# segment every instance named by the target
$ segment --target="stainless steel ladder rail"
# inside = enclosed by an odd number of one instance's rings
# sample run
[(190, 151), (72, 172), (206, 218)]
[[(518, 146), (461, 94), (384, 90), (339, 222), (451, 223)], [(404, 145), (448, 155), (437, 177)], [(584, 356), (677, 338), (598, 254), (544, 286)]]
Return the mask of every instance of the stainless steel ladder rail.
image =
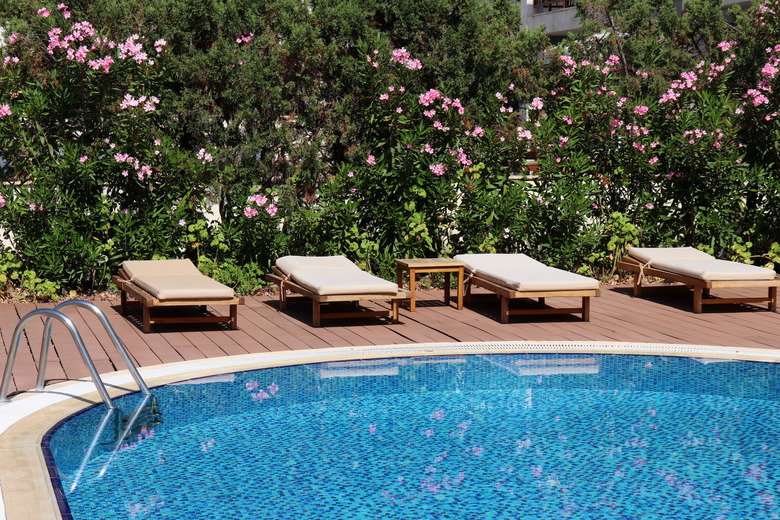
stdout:
[(38, 366), (38, 375), (36, 383), (36, 391), (42, 391), (44, 386), (46, 365), (51, 338), (51, 328), (55, 320), (62, 322), (70, 332), (95, 385), (103, 401), (110, 410), (115, 408), (75, 325), (60, 309), (64, 307), (76, 306), (88, 309), (98, 316), (123, 359), (127, 367), (142, 393), (149, 394), (150, 392), (124, 346), (121, 342), (102, 311), (92, 303), (81, 300), (69, 300), (52, 309), (38, 309), (30, 312), (21, 318), (15, 329), (0, 387), (0, 403), (9, 402), (8, 393), (13, 369), (22, 333), (28, 322), (38, 317), (46, 317), (44, 332)]

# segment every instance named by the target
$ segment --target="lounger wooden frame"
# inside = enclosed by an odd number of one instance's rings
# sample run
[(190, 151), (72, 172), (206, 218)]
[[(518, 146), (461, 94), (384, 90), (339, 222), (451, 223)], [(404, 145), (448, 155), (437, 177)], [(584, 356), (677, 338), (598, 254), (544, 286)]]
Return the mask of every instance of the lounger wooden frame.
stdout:
[[(327, 319), (369, 317), (389, 317), (392, 323), (399, 323), (399, 309), (403, 300), (411, 298), (411, 292), (403, 289), (398, 289), (396, 295), (375, 293), (359, 294), (321, 295), (315, 293), (291, 280), (278, 268), (274, 267), (274, 273), (267, 273), (265, 279), (278, 285), (279, 293), (279, 310), (285, 310), (287, 302), (296, 298), (288, 296), (287, 291), (301, 295), (300, 299), (308, 299), (312, 301), (312, 319), (314, 328), (321, 326), (321, 320)], [(390, 309), (381, 311), (323, 312), (323, 304), (334, 302), (353, 302), (357, 307), (360, 301), (367, 301), (370, 300), (390, 300)]]
[[(157, 298), (131, 281), (123, 269), (119, 269), (119, 275), (112, 276), (112, 280), (120, 291), (120, 314), (125, 315), (129, 306), (142, 305), (143, 327), (143, 333), (151, 332), (151, 325), (163, 323), (229, 323), (232, 330), (238, 329), (237, 322), (237, 306), (244, 303), (243, 297), (235, 296), (231, 298), (202, 298), (168, 299), (162, 300)], [(208, 305), (230, 305), (229, 316), (206, 315), (200, 316), (182, 316), (152, 317), (151, 308), (160, 307), (200, 306), (201, 310), (205, 312)], [(128, 300), (128, 295), (136, 300)]]
[[(780, 284), (780, 276), (770, 280), (704, 280), (666, 270), (654, 268), (646, 265), (642, 262), (630, 256), (624, 256), (621, 261), (617, 262), (617, 267), (633, 274), (633, 293), (635, 297), (640, 297), (642, 293), (642, 283), (645, 276), (651, 276), (683, 284), (687, 287), (693, 289), (694, 301), (694, 313), (701, 313), (704, 305), (746, 303), (767, 303), (769, 311), (775, 312), (777, 308), (777, 289)], [(721, 298), (711, 297), (710, 290), (720, 288), (750, 288), (753, 287), (763, 287), (768, 288), (768, 297), (743, 297)]]
[[(475, 285), (491, 291), (499, 297), (501, 302), (500, 319), (501, 323), (508, 323), (510, 315), (572, 314), (581, 314), (583, 321), (590, 322), (590, 297), (600, 297), (600, 289), (584, 289), (536, 291), (522, 291), (513, 289), (482, 278), (477, 275), (469, 275), (465, 284), (465, 293), (467, 300), (471, 297), (471, 284)], [(521, 298), (538, 298), (538, 302), (542, 305), (546, 305), (545, 297), (582, 297), (581, 307), (565, 308), (544, 307), (527, 309), (510, 309), (510, 300)]]

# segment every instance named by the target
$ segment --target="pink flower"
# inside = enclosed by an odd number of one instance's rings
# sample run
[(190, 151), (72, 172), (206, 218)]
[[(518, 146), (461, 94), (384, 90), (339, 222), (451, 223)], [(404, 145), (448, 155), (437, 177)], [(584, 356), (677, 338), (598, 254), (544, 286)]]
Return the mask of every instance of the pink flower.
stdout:
[(410, 58), (410, 53), (404, 48), (399, 49), (392, 50), (391, 57), (391, 61), (395, 61), (401, 63), (402, 65), (407, 63)]
[(652, 203), (648, 203), (644, 206), (648, 209), (652, 209), (651, 210), (655, 207), (654, 206)]
[(420, 95), (418, 99), (418, 103), (423, 105), (427, 107), (437, 100), (442, 98), (441, 94), (438, 90), (434, 89), (430, 89), (429, 91), (425, 93)]
[(396, 112), (400, 114), (401, 112), (402, 114), (403, 110), (401, 107), (397, 107), (396, 110)]
[(657, 156), (654, 156), (648, 161), (651, 165), (656, 163), (659, 160)]
[(380, 95), (379, 98), (381, 101), (385, 101), (389, 99), (389, 97), (390, 97), (388, 93), (384, 93)]
[(370, 154), (368, 154), (366, 162), (371, 166), (375, 166), (376, 164), (376, 160), (374, 156)]
[(88, 161), (88, 156), (86, 155), (84, 155), (80, 157), (79, 161), (82, 163), (84, 163)]
[(2, 194), (0, 194), (0, 208), (5, 206), (6, 205), (6, 201)]
[(252, 398), (258, 401), (262, 401), (269, 398), (270, 396), (268, 393), (261, 389), (256, 393), (251, 394)]
[(244, 214), (247, 218), (251, 218), (258, 215), (258, 210), (255, 208), (250, 206), (246, 206), (244, 209)]
[(12, 112), (10, 106), (6, 104), (2, 104), (1, 106), (0, 104), (0, 118), (12, 115)]
[(186, 226), (186, 221), (184, 219), (180, 219), (178, 223), (181, 226)]
[(475, 127), (471, 134), (474, 137), (480, 137), (484, 136), (484, 132), (483, 128), (479, 126), (475, 126)]
[(438, 164), (430, 164), (429, 168), (434, 174), (438, 176), (442, 176), (444, 173), (446, 168), (440, 163), (436, 163)]
[(263, 206), (267, 201), (267, 197), (263, 195), (259, 194), (258, 194), (251, 196), (247, 199), (251, 202), (255, 202), (258, 206)]
[(266, 208), (267, 213), (271, 216), (275, 216), (278, 210), (274, 203), (270, 203)]
[(643, 115), (647, 113), (649, 109), (647, 106), (639, 105), (641, 106), (637, 106), (634, 108), (634, 112), (638, 115)]
[(725, 52), (729, 51), (731, 47), (735, 42), (731, 41), (721, 41), (721, 42), (717, 44), (718, 48), (722, 51)]
[(48, 9), (44, 8), (40, 8), (37, 12), (37, 16), (47, 18), (49, 17), (51, 13)]
[(544, 107), (543, 101), (540, 97), (535, 97), (529, 107), (535, 110), (540, 110)]

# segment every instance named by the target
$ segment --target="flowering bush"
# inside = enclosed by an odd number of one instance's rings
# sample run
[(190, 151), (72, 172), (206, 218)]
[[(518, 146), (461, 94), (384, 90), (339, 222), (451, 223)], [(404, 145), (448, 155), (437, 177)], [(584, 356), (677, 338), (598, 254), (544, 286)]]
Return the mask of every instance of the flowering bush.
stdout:
[[(0, 72), (0, 221), (8, 246), (24, 269), (65, 288), (100, 288), (122, 259), (188, 255), (204, 259), (205, 270), (237, 279), (264, 271), (282, 254), (344, 254), (389, 277), (394, 258), (447, 255), (472, 251), (524, 251), (549, 264), (596, 274), (607, 272), (627, 245), (697, 245), (720, 256), (752, 261), (778, 258), (780, 229), (780, 97), (779, 0), (764, 0), (726, 26), (718, 7), (694, 0), (685, 6), (694, 16), (679, 17), (666, 5), (649, 17), (646, 1), (615, 5), (599, 0), (577, 2), (598, 37), (573, 38), (537, 59), (544, 37), (519, 30), (518, 10), (506, 3), (431, 4), (430, 13), (398, 12), (389, 20), (377, 5), (355, 11), (347, 1), (308, 8), (295, 1), (280, 0), (280, 8), (255, 10), (242, 0), (213, 11), (194, 5), (182, 19), (166, 0), (139, 17), (132, 31), (111, 15), (123, 6), (106, 6), (105, 28), (97, 27), (66, 6), (16, 5), (4, 32)], [(172, 22), (148, 23), (159, 10), (170, 12)], [(431, 31), (424, 40), (408, 29), (426, 23)], [(525, 163), (530, 151), (539, 169), (532, 176)]]
[(41, 276), (70, 287), (101, 288), (119, 261), (130, 258), (148, 258), (155, 255), (178, 256), (193, 247), (179, 229), (199, 220), (206, 194), (205, 183), (214, 158), (210, 153), (194, 157), (179, 149), (165, 132), (157, 110), (162, 104), (166, 40), (154, 40), (133, 34), (117, 42), (86, 21), (75, 21), (64, 3), (56, 9), (41, 8), (25, 34), (12, 33), (2, 51), (4, 65), (0, 72), (0, 98), (4, 104), (0, 130), (4, 142), (2, 172), (7, 182), (2, 189), (3, 208), (0, 217), (8, 241), (22, 260)]
[[(468, 116), (463, 102), (440, 89), (414, 90), (406, 85), (415, 84), (416, 75), (424, 72), (421, 63), (402, 48), (388, 53), (368, 47), (364, 42), (361, 53), (365, 58), (363, 85), (372, 98), (365, 108), (367, 119), (374, 122), (365, 129), (360, 149), (363, 155), (358, 161), (341, 165), (336, 175), (323, 186), (316, 207), (310, 214), (318, 212), (347, 231), (346, 236), (330, 228), (329, 239), (323, 242), (328, 252), (349, 251), (367, 266), (377, 256), (377, 269), (388, 274), (395, 258), (437, 256), (468, 249), (493, 235), (493, 231), (509, 225), (512, 215), (482, 220), (483, 207), (473, 206), (484, 193), (474, 193), (477, 185), (484, 188), (494, 182), (505, 185), (509, 175), (523, 168), (524, 144), (518, 140), (515, 128), (518, 118), (510, 95), (496, 94), (491, 119), (478, 123)], [(298, 231), (308, 236), (314, 231), (307, 226)], [(315, 217), (309, 223), (323, 226), (323, 219)], [(340, 244), (333, 240), (339, 235), (345, 241)]]

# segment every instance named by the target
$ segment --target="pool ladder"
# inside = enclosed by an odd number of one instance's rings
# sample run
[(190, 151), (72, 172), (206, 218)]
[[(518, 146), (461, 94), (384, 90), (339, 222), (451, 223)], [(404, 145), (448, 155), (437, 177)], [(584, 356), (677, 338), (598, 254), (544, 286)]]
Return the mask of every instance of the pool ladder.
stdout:
[(44, 387), (48, 352), (51, 341), (51, 329), (55, 320), (63, 323), (70, 332), (95, 385), (105, 405), (112, 411), (115, 407), (74, 323), (60, 310), (66, 307), (80, 307), (92, 311), (100, 320), (110, 337), (139, 388), (142, 393), (149, 395), (150, 392), (124, 346), (119, 339), (103, 312), (95, 304), (82, 300), (68, 300), (58, 305), (53, 309), (37, 309), (26, 314), (18, 323), (15, 329), (9, 351), (5, 368), (0, 386), (0, 403), (9, 402), (8, 393), (14, 364), (22, 334), (27, 323), (38, 317), (46, 317), (43, 338), (38, 365), (38, 373), (35, 391), (42, 391)]

